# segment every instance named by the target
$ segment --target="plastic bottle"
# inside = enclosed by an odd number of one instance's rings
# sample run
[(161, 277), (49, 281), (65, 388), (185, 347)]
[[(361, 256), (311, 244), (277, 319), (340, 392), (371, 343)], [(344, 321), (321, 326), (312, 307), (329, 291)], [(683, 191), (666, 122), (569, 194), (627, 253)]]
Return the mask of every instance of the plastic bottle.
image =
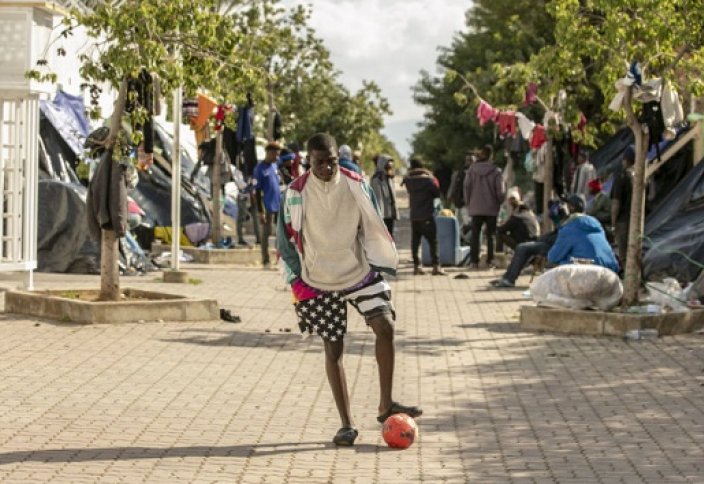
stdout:
[(642, 329), (635, 329), (627, 331), (624, 335), (624, 339), (632, 341), (639, 340), (654, 340), (659, 337), (659, 333), (657, 329), (653, 328), (646, 328)]

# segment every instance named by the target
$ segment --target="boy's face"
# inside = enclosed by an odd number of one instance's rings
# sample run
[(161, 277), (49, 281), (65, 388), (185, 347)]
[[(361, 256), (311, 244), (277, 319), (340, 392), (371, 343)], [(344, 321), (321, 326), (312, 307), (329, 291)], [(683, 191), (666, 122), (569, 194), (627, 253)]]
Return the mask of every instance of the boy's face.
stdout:
[(311, 172), (319, 179), (326, 182), (330, 181), (336, 173), (338, 169), (338, 159), (333, 149), (329, 149), (327, 150), (311, 150), (308, 155)]

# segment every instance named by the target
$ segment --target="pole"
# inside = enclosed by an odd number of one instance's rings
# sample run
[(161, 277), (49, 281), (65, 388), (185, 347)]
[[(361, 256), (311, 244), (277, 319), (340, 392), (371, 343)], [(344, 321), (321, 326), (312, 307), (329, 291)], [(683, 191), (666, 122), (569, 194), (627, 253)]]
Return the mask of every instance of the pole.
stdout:
[(552, 198), (554, 174), (553, 151), (553, 145), (552, 140), (549, 136), (547, 142), (547, 152), (544, 170), (543, 193), (543, 225), (542, 229), (544, 234), (550, 232), (552, 228), (552, 222), (549, 216), (549, 202)]
[(217, 248), (221, 239), (221, 187), (222, 151), (222, 128), (216, 131), (216, 144), (215, 159), (213, 163), (211, 172), (212, 186), (213, 225), (212, 234), (213, 243)]
[(171, 161), (172, 167), (171, 218), (172, 222), (171, 259), (171, 269), (177, 271), (180, 269), (180, 261), (179, 257), (180, 247), (181, 217), (181, 155), (180, 141), (182, 90), (181, 85), (175, 89), (173, 96), (173, 147)]

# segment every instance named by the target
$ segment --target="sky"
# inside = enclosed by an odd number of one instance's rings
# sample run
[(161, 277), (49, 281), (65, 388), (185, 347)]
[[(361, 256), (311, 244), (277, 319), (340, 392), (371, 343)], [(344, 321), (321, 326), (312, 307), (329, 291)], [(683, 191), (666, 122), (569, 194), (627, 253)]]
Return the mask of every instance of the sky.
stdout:
[(393, 114), (387, 117), (384, 133), (395, 145), (401, 155), (407, 157), (411, 150), (409, 140), (417, 128), (417, 123), (423, 119), (423, 109), (414, 103), (411, 88), (420, 78), (419, 72), (423, 69), (435, 74), (439, 46), (450, 46), (453, 35), (464, 28), (465, 13), (471, 6), (471, 0), (444, 0), (433, 2), (426, 0), (290, 0), (286, 3), (303, 3), (312, 5), (313, 11), (310, 23), (330, 51), (334, 64), (342, 73), (340, 79), (345, 86), (352, 91), (359, 89), (363, 80), (374, 80), (381, 88), (384, 96), (389, 100)]

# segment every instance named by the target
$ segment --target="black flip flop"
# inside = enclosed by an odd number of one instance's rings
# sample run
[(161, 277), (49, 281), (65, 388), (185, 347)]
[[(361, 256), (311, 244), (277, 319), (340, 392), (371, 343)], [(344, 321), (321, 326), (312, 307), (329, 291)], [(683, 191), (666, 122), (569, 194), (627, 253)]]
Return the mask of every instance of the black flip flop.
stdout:
[(241, 318), (239, 316), (231, 314), (230, 310), (224, 309), (220, 309), (220, 319), (224, 321), (235, 323), (237, 323), (241, 322)]
[(333, 443), (339, 446), (353, 446), (356, 439), (358, 435), (357, 429), (353, 427), (341, 427), (337, 432), (333, 439)]
[(413, 418), (418, 417), (422, 415), (423, 411), (420, 407), (414, 406), (406, 406), (401, 404), (397, 402), (392, 402), (390, 408), (383, 414), (378, 416), (377, 419), (379, 423), (384, 423), (389, 416), (396, 414), (406, 414)]

